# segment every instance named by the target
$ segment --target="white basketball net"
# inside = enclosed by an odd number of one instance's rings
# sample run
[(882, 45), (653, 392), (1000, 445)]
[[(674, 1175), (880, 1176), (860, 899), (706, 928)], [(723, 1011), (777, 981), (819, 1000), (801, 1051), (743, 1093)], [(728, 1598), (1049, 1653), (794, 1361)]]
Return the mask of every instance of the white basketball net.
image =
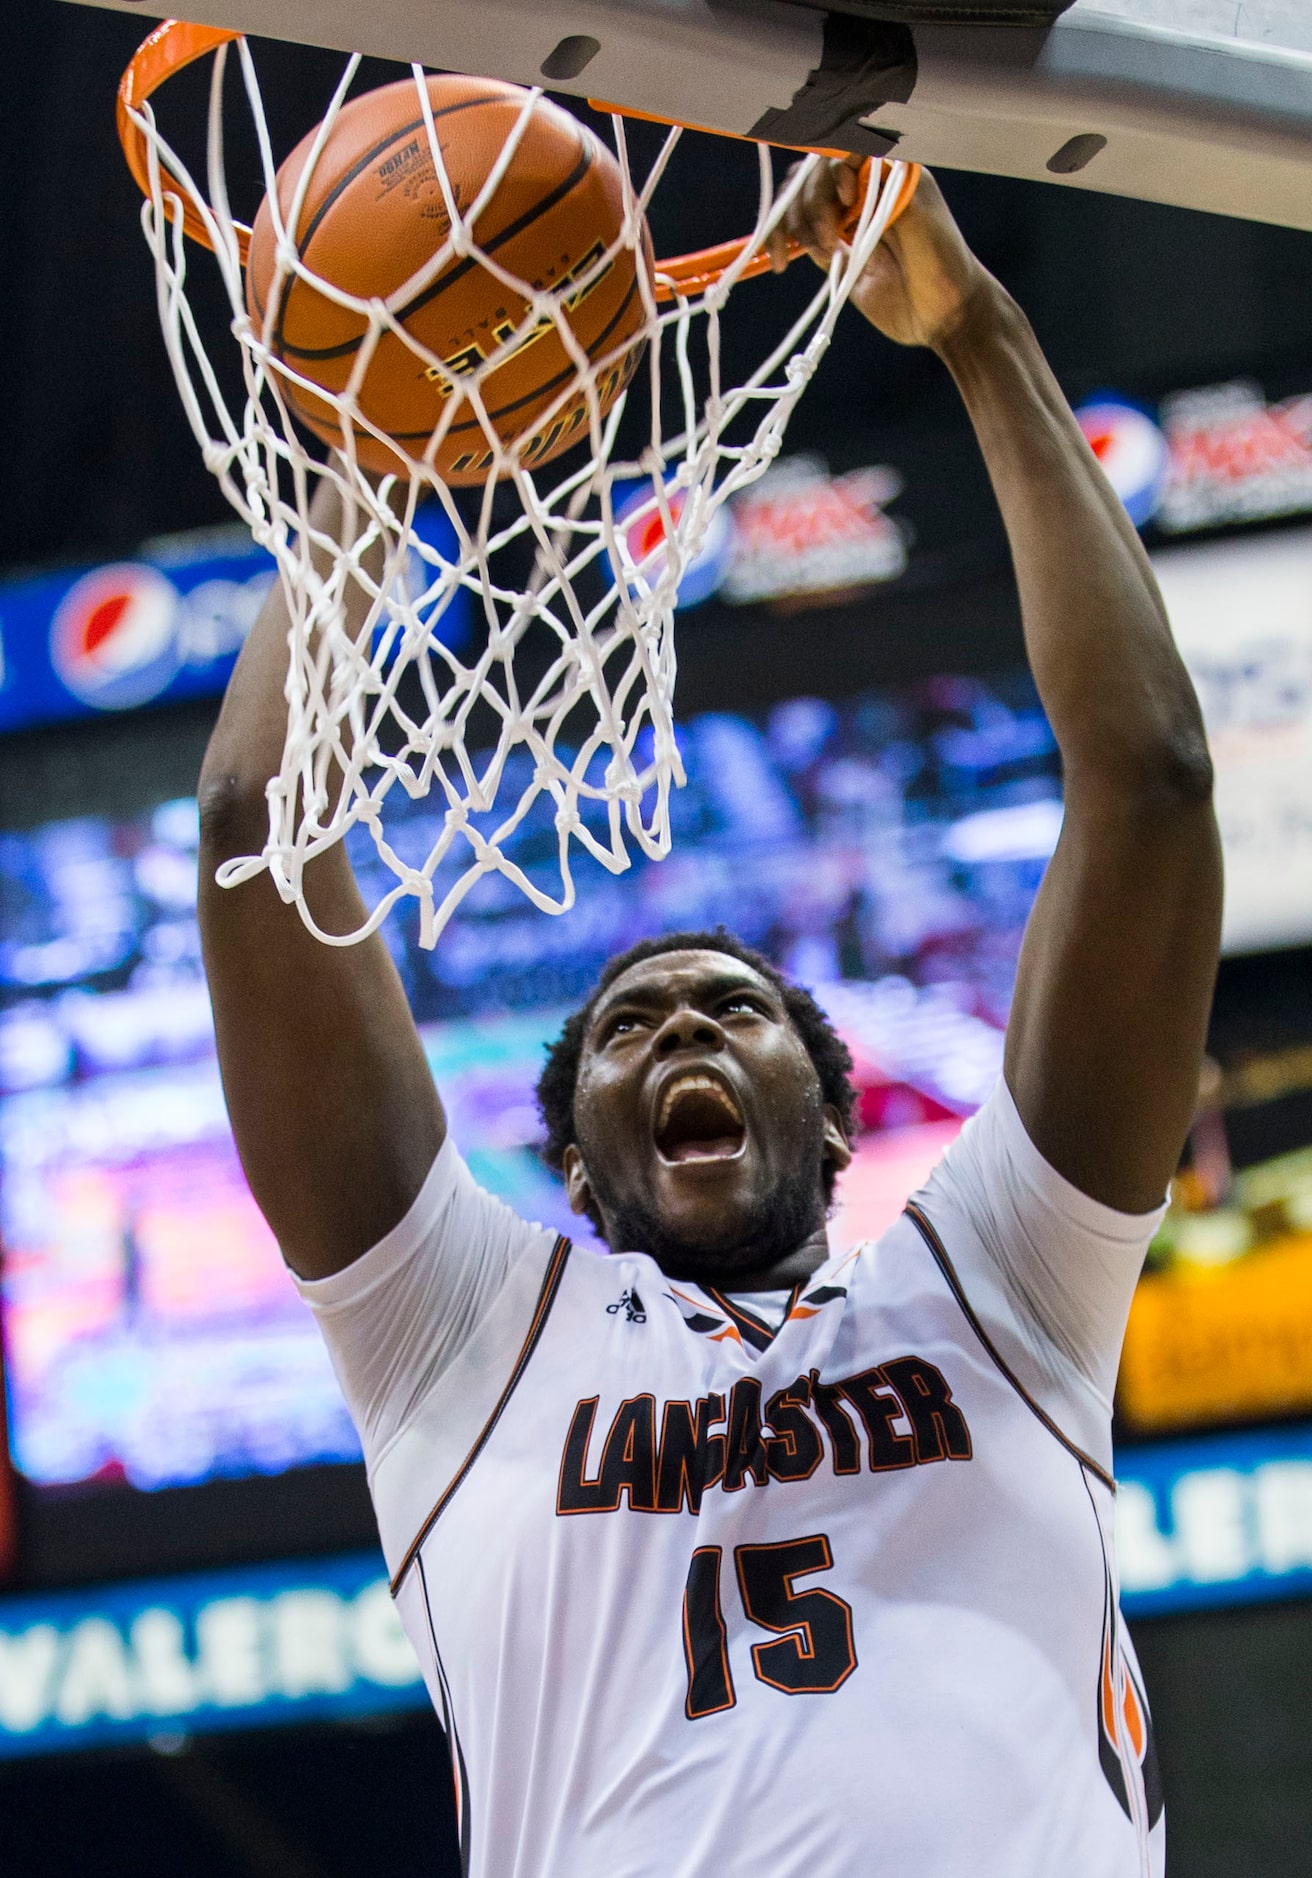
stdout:
[[(225, 47), (214, 54), (205, 190), (160, 133), (149, 102), (132, 114), (148, 141), (151, 192), (142, 219), (155, 262), (162, 326), (180, 392), (206, 462), (257, 541), (274, 556), (290, 617), (286, 739), (279, 773), (268, 783), (269, 831), (263, 853), (224, 864), (219, 882), (231, 887), (265, 868), (319, 938), (339, 944), (363, 939), (404, 895), (419, 899), (421, 944), (429, 947), (474, 882), (497, 871), (545, 911), (560, 913), (573, 903), (572, 842), (615, 873), (630, 865), (629, 842), (654, 859), (670, 849), (669, 788), (684, 781), (673, 721), (675, 603), (680, 582), (718, 509), (772, 463), (794, 406), (825, 352), (838, 314), (891, 217), (905, 166), (874, 164), (858, 225), (799, 318), (763, 340), (759, 365), (736, 387), (721, 382), (720, 322), (734, 285), (786, 212), (816, 156), (776, 190), (768, 148), (759, 149), (759, 210), (744, 254), (706, 291), (659, 303), (640, 264), (646, 354), (632, 383), (603, 419), (595, 385), (612, 358), (589, 363), (555, 295), (535, 291), (478, 248), (469, 231), (509, 162), (541, 94), (528, 92), (518, 124), (479, 198), (461, 215), (445, 170), (421, 67), (412, 74), (452, 226), (446, 244), (387, 304), (354, 299), (309, 272), (298, 259), (277, 212), (276, 168), (251, 51), (235, 41), (280, 244), (280, 263), (363, 316), (370, 330), (344, 395), (314, 391), (333, 405), (347, 445), (319, 462), (289, 420), (282, 388), (306, 381), (272, 352), (246, 312), (239, 226), (229, 208), (222, 107)], [(442, 423), (475, 411), (494, 459), (484, 490), (459, 498), (428, 468), (375, 486), (354, 461), (354, 436), (372, 429), (353, 398), (379, 335), (391, 328), (431, 369), (452, 377), (392, 316), (457, 256), (469, 253), (530, 305), (521, 328), (477, 369), (454, 380)], [(578, 367), (556, 404), (588, 394), (587, 460), (531, 471), (488, 423), (479, 387), (540, 319), (553, 320)], [(322, 933), (303, 894), (306, 864), (357, 826), (367, 830), (394, 882), (354, 933)], [(182, 236), (183, 196), (201, 216), (229, 299), (242, 361), (245, 401), (225, 399), (189, 299), (189, 263), (200, 250)], [(642, 217), (682, 133), (675, 127), (640, 185), (631, 178), (622, 116), (613, 118), (614, 145), (624, 177), (626, 217), (618, 241), (595, 263), (598, 275), (623, 248), (641, 253)], [(532, 813), (554, 822), (553, 865), (528, 873), (502, 847)], [(433, 791), (444, 810), (436, 840), (428, 817), (424, 853), (408, 852), (398, 808)], [(310, 500), (322, 478), (337, 484), (344, 505), (346, 546), (310, 523)], [(638, 398), (651, 406), (637, 460), (611, 459), (624, 412)], [(475, 609), (473, 641), (457, 654), (442, 638), (442, 622), (463, 591)], [(617, 524), (616, 491), (638, 482), (648, 490)], [(360, 61), (349, 60), (324, 123), (325, 138)], [(442, 530), (415, 524), (421, 501), (441, 506)], [(636, 556), (631, 541), (645, 518), (656, 545)], [(521, 654), (533, 634), (538, 650), (527, 682)]]

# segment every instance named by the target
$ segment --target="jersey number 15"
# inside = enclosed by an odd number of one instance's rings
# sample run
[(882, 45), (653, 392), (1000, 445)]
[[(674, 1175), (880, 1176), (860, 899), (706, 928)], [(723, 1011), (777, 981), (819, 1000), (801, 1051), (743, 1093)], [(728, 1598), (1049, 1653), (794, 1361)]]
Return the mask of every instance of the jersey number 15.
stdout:
[[(795, 1589), (794, 1579), (833, 1568), (829, 1538), (820, 1534), (769, 1544), (739, 1545), (733, 1554), (743, 1613), (751, 1623), (774, 1635), (774, 1640), (754, 1643), (751, 1650), (754, 1672), (759, 1681), (789, 1694), (834, 1692), (857, 1667), (850, 1605), (823, 1588)], [(699, 1546), (691, 1556), (683, 1600), (683, 1635), (688, 1674), (686, 1714), (692, 1720), (733, 1707), (736, 1701), (721, 1600), (722, 1546)]]

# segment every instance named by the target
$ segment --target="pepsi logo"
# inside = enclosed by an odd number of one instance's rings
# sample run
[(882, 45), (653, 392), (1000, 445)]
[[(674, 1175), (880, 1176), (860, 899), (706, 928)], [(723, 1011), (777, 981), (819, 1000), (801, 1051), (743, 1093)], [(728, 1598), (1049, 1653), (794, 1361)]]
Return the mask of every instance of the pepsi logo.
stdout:
[(1116, 397), (1101, 397), (1080, 407), (1075, 414), (1086, 439), (1135, 526), (1142, 527), (1154, 516), (1163, 495), (1169, 464), (1169, 448), (1163, 432), (1144, 410)]
[[(631, 490), (615, 510), (615, 524), (622, 541), (627, 568), (638, 571), (642, 585), (652, 590), (664, 573), (666, 562), (662, 550), (666, 537), (666, 522), (651, 485), (644, 483)], [(733, 549), (733, 524), (727, 509), (721, 506), (709, 517), (697, 552), (683, 564), (675, 604), (680, 610), (697, 604), (716, 592), (726, 576)], [(667, 492), (666, 511), (676, 531), (686, 507), (686, 491), (674, 489)]]
[(143, 563), (124, 563), (98, 568), (77, 581), (64, 596), (52, 619), (50, 633), (51, 664), (68, 690), (85, 705), (107, 710), (129, 709), (148, 702), (164, 690), (180, 668), (181, 654), (176, 628), (179, 612), (179, 592), (160, 571)]

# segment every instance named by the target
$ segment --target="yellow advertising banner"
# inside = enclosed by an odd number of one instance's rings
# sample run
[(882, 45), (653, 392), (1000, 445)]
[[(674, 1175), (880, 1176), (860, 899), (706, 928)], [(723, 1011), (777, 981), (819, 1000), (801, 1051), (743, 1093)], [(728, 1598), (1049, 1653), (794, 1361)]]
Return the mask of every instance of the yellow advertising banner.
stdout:
[(1163, 1431), (1202, 1424), (1276, 1416), (1312, 1407), (1312, 1235), (1300, 1233), (1266, 1243), (1229, 1264), (1214, 1268), (1176, 1262), (1167, 1270), (1147, 1273), (1138, 1287), (1131, 1309), (1118, 1386), (1118, 1409), (1126, 1425), (1137, 1431)]

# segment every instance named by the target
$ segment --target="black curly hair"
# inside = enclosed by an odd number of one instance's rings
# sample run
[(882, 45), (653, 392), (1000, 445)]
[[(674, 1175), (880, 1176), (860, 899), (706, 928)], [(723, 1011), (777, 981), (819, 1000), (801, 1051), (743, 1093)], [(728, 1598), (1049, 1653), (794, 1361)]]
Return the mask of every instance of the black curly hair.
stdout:
[[(608, 960), (586, 1004), (568, 1017), (558, 1038), (550, 1046), (535, 1090), (546, 1133), (541, 1155), (549, 1166), (560, 1172), (566, 1147), (575, 1141), (574, 1100), (584, 1036), (599, 999), (616, 979), (635, 964), (673, 951), (708, 950), (722, 953), (752, 968), (774, 987), (818, 1074), (823, 1101), (836, 1110), (850, 1136), (857, 1094), (850, 1079), (852, 1060), (848, 1049), (810, 993), (786, 979), (766, 957), (721, 926), (712, 931), (681, 931), (643, 940)], [(823, 1172), (825, 1203), (830, 1205), (838, 1170), (827, 1160)]]

